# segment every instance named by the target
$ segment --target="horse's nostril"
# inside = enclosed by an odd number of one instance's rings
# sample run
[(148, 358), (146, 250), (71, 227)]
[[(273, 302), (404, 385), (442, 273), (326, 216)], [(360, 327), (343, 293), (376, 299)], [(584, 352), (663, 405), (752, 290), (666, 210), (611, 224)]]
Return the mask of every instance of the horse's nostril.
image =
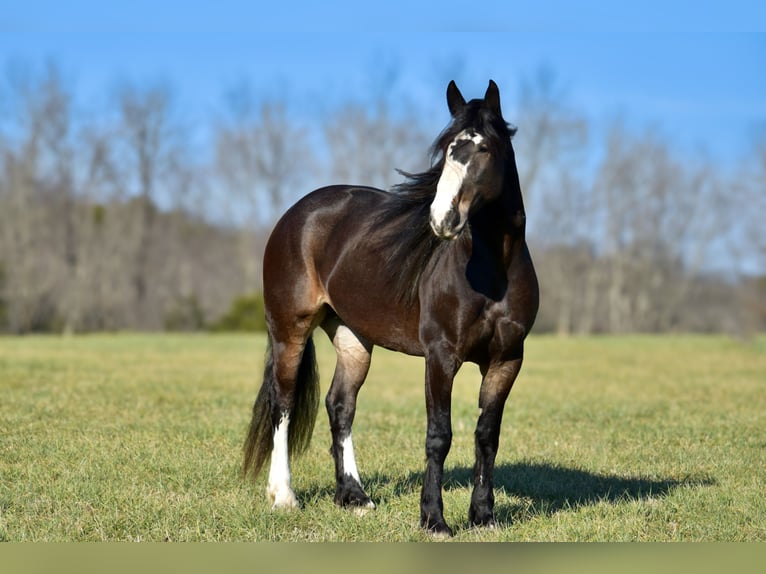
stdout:
[(464, 226), (464, 222), (458, 209), (454, 208), (448, 211), (439, 221), (431, 214), (429, 217), (429, 223), (434, 234), (439, 238), (449, 240), (456, 238), (460, 233)]
[(461, 218), (458, 209), (452, 209), (449, 213), (447, 219), (447, 225), (453, 230), (457, 229), (460, 223)]
[(440, 228), (433, 216), (429, 216), (429, 223), (431, 228), (436, 235), (439, 235), (439, 232)]

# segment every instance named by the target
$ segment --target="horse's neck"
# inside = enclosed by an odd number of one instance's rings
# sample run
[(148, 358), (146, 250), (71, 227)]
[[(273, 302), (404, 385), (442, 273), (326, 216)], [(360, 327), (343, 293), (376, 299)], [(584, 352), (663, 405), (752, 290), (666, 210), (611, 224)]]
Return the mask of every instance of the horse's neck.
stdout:
[(514, 198), (505, 193), (500, 198), (484, 207), (477, 215), (472, 226), (472, 235), (482, 241), (491, 251), (494, 257), (502, 261), (502, 266), (507, 269), (524, 249), (525, 243), (525, 228), (526, 218), (521, 198)]

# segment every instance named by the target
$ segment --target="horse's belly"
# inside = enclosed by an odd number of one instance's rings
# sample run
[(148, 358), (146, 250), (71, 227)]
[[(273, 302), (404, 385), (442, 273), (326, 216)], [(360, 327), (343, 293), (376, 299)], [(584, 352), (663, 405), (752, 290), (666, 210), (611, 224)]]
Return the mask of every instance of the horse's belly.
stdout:
[(396, 301), (390, 292), (386, 290), (384, 285), (373, 269), (345, 268), (338, 266), (325, 285), (329, 305), (345, 324), (372, 344), (412, 355), (423, 355), (419, 337), (419, 309), (407, 307)]

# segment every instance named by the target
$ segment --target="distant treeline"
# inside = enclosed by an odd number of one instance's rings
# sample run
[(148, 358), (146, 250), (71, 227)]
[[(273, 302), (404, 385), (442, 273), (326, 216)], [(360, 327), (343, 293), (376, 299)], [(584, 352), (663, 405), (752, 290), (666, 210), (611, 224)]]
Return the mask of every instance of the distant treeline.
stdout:
[[(314, 126), (295, 122), (284, 102), (258, 102), (248, 90), (232, 90), (219, 113), (194, 123), (180, 116), (169, 87), (126, 85), (116, 91), (104, 110), (82, 109), (53, 65), (38, 74), (9, 74), (0, 86), (0, 332), (14, 333), (119, 330), (263, 329), (260, 264), (264, 242), (275, 219), (291, 202), (320, 184), (345, 182), (389, 187), (401, 179), (396, 170), (414, 171), (427, 167), (429, 145), (443, 126), (428, 125), (414, 110), (402, 111), (384, 99), (371, 108), (350, 102), (326, 113)], [(505, 116), (520, 128), (514, 142), (529, 217), (528, 234), (541, 285), (542, 301), (536, 331), (567, 333), (690, 331), (748, 333), (766, 328), (766, 240), (762, 228), (766, 206), (766, 138), (755, 138), (737, 166), (718, 166), (703, 154), (692, 156), (673, 149), (661, 132), (646, 130), (639, 133), (615, 122), (605, 134), (594, 131), (592, 121), (566, 105), (549, 74), (523, 83), (518, 102), (504, 102)]]

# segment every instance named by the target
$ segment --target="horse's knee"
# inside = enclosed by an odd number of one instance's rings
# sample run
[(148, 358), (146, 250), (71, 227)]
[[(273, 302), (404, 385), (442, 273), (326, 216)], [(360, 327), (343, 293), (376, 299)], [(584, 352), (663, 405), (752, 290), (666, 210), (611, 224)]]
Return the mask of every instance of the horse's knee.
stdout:
[(432, 429), (427, 433), (425, 445), (427, 458), (443, 462), (450, 449), (452, 440), (452, 430), (448, 428), (440, 428)]
[(475, 432), (475, 441), (478, 448), (485, 450), (496, 451), (499, 443), (499, 434), (501, 424), (497, 417), (491, 416), (487, 416), (483, 414), (478, 420)]
[(356, 397), (352, 394), (350, 395), (345, 389), (341, 389), (338, 384), (333, 384), (325, 399), (325, 405), (329, 419), (332, 432), (340, 432), (349, 431), (352, 424), (356, 408)]

